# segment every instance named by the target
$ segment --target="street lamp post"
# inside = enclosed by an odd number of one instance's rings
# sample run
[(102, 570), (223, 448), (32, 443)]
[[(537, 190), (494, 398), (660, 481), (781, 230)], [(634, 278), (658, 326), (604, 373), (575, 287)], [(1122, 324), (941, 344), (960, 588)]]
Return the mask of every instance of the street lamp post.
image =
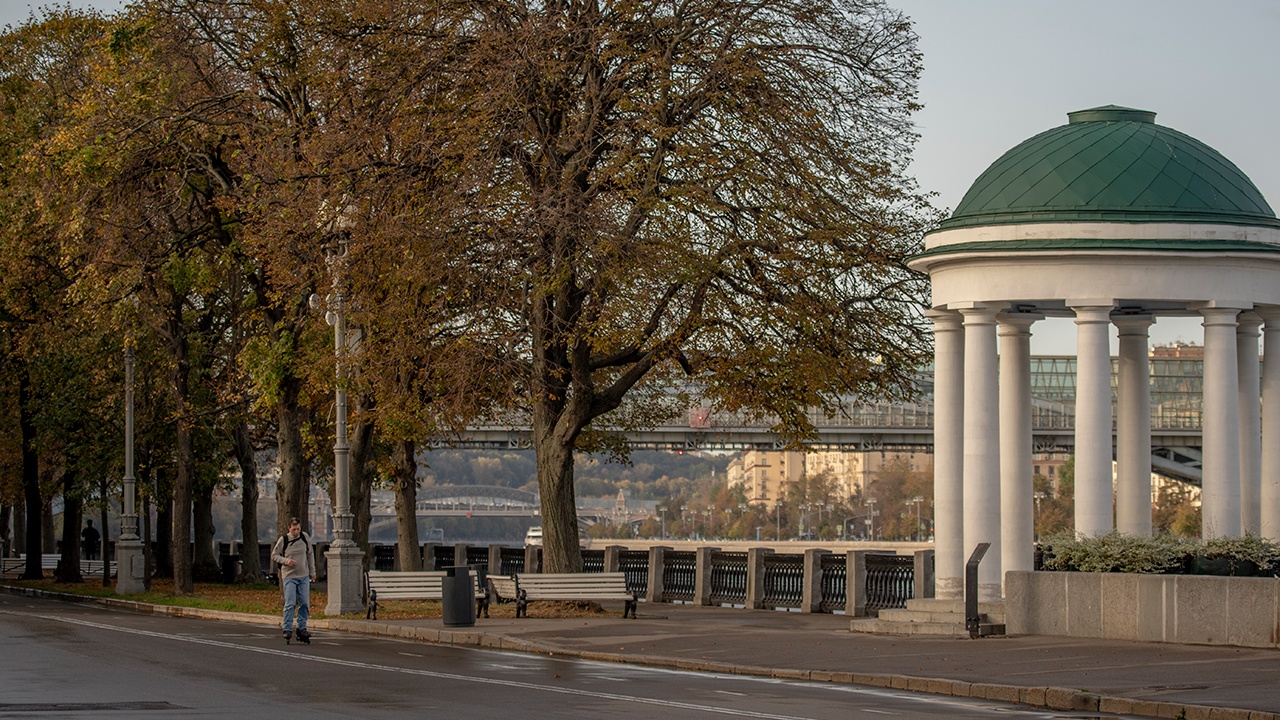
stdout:
[(780, 499), (775, 502), (775, 519), (776, 523), (775, 536), (775, 540), (780, 540), (780, 520), (782, 503)]
[(851, 522), (857, 520), (860, 516), (845, 517), (841, 523), (841, 532), (844, 537), (849, 540), (853, 540), (854, 538)]
[[(331, 276), (331, 291), (325, 316), (328, 324), (333, 327), (336, 359), (334, 473), (335, 487), (333, 511), (334, 541), (325, 555), (328, 562), (328, 586), (326, 614), (332, 616), (362, 612), (364, 608), (362, 593), (362, 567), (363, 553), (354, 541), (354, 517), (350, 510), (349, 446), (347, 435), (347, 401), (344, 379), (343, 359), (348, 349), (345, 319), (345, 301), (343, 290), (348, 252), (348, 245), (345, 235), (349, 222), (345, 209), (325, 224), (328, 230), (338, 232), (337, 250), (327, 254), (326, 260)], [(312, 308), (319, 309), (321, 299), (314, 294), (311, 299)]]
[(123, 506), (121, 535), (116, 544), (117, 577), (116, 592), (121, 595), (142, 593), (145, 589), (145, 558), (142, 542), (138, 533), (138, 515), (136, 511), (136, 479), (134, 475), (134, 395), (135, 351), (131, 338), (126, 344), (124, 352), (125, 374), (125, 463), (123, 481)]
[(924, 497), (917, 495), (912, 498), (911, 503), (915, 505), (917, 518), (916, 529), (916, 541), (920, 542), (922, 537), (921, 524), (921, 507)]
[(1033, 494), (1035, 505), (1035, 538), (1038, 543), (1039, 540), (1040, 514), (1041, 500), (1047, 498), (1047, 493), (1042, 491), (1038, 491)]

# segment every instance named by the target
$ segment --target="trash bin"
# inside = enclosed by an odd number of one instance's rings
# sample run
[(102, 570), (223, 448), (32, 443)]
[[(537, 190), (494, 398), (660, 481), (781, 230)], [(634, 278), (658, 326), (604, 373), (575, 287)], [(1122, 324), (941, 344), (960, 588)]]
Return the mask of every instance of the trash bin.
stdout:
[(445, 568), (445, 575), (442, 579), (442, 615), (444, 627), (469, 627), (475, 624), (474, 596), (470, 570), (469, 566), (452, 566)]
[(223, 583), (230, 584), (235, 582), (239, 571), (240, 555), (236, 554), (220, 555), (221, 565), (221, 577)]
[(386, 545), (373, 546), (374, 556), (374, 569), (380, 571), (390, 571), (394, 570), (395, 556), (395, 547)]

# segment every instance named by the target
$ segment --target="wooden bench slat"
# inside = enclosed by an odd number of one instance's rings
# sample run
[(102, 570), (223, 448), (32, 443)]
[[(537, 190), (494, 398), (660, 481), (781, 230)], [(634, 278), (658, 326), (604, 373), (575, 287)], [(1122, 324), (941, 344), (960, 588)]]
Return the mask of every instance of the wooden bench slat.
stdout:
[(527, 602), (539, 600), (622, 600), (626, 603), (624, 617), (630, 612), (633, 616), (638, 597), (627, 589), (625, 573), (606, 573), (517, 574), (509, 577), (491, 577), (490, 581), (500, 601), (514, 600), (517, 604), (517, 617), (523, 616)]
[[(446, 573), (442, 571), (410, 571), (406, 572), (386, 571), (370, 571), (367, 575), (370, 589), (375, 590), (380, 599), (408, 599), (441, 600), (443, 584)], [(483, 589), (479, 588), (476, 574), (473, 570), (470, 574), (476, 597), (483, 598), (485, 594)]]
[[(443, 571), (374, 571), (366, 572), (366, 578), (370, 592), (370, 602), (366, 616), (376, 619), (378, 602), (382, 600), (442, 600), (444, 579), (448, 574)], [(488, 617), (488, 595), (487, 588), (479, 586), (477, 573), (470, 569), (469, 574), (478, 611), (483, 610), (484, 616)]]

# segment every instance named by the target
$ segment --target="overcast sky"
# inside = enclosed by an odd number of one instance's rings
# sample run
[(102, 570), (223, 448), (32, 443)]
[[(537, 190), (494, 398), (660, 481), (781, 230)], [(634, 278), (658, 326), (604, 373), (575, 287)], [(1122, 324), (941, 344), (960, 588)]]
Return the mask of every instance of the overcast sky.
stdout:
[[(919, 95), (926, 108), (916, 117), (921, 138), (911, 170), (924, 190), (937, 193), (937, 205), (953, 209), (974, 179), (1002, 153), (1030, 136), (1066, 122), (1067, 112), (1107, 104), (1123, 105), (1157, 112), (1156, 122), (1184, 132), (1219, 150), (1253, 180), (1274, 209), (1280, 204), (1280, 0), (1232, 0), (1228, 2), (1180, 0), (888, 0), (914, 20), (925, 59)], [(1036, 324), (1032, 351), (1043, 354), (1074, 353), (1074, 325), (1064, 319)], [(1152, 342), (1200, 341), (1203, 335), (1196, 321), (1163, 319), (1152, 328)], [(0, 0), (0, 25), (21, 22), (39, 2)], [(114, 10), (122, 6), (122, 0), (70, 0), (71, 6)]]

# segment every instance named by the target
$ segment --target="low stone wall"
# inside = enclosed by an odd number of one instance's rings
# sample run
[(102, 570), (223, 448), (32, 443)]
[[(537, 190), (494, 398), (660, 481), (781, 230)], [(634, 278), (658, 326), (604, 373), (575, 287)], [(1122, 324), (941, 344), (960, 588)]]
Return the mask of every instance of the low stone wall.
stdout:
[(1280, 647), (1280, 579), (1269, 578), (1067, 572), (1010, 572), (1006, 573), (1005, 598), (1006, 629), (1009, 634), (1034, 634), (1160, 642), (1257, 647)]

